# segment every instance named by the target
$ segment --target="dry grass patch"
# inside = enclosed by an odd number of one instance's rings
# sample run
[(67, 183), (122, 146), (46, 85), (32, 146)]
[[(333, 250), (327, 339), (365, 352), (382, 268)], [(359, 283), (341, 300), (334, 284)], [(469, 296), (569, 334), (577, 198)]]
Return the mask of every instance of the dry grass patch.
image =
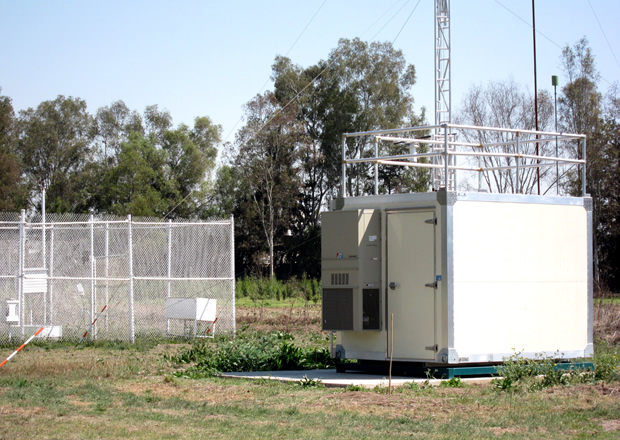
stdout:
[(307, 307), (299, 308), (273, 307), (236, 307), (236, 319), (237, 325), (239, 328), (246, 326), (251, 330), (264, 332), (273, 331), (281, 331), (290, 333), (303, 332), (308, 332), (321, 333), (321, 305), (308, 305)]
[(126, 382), (122, 384), (116, 384), (115, 389), (120, 392), (126, 392), (138, 395), (145, 395), (147, 394), (160, 399), (169, 399), (178, 398), (190, 402), (203, 402), (216, 405), (232, 404), (238, 402), (254, 401), (254, 395), (249, 389), (242, 387), (233, 385), (227, 386), (218, 384), (214, 384), (207, 381), (198, 381), (178, 380), (173, 383), (166, 380), (156, 379), (151, 381), (133, 382)]
[(613, 432), (620, 431), (620, 419), (615, 419), (613, 420), (602, 420), (600, 421), (604, 432)]
[(600, 302), (595, 299), (594, 310), (594, 332), (595, 340), (599, 340), (603, 341), (609, 345), (616, 345), (620, 344), (620, 304)]

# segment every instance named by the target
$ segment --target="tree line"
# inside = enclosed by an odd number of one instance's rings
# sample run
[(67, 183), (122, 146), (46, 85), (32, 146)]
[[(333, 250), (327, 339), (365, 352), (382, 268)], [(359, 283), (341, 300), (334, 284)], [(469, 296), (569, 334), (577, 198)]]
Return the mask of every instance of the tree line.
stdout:
[[(278, 55), (272, 66), (273, 89), (252, 97), (244, 107), (244, 123), (232, 143), (221, 142), (221, 127), (205, 116), (196, 118), (192, 127), (182, 124), (174, 128), (171, 115), (154, 104), (140, 113), (117, 101), (90, 114), (83, 99), (61, 96), (15, 114), (10, 97), (0, 96), (0, 212), (40, 208), (40, 187), (45, 184), (47, 209), (51, 211), (160, 217), (208, 218), (235, 215), (236, 275), (260, 274), (285, 278), (295, 276), (320, 277), (320, 213), (340, 190), (342, 133), (425, 125), (425, 112), (415, 113), (410, 89), (416, 80), (415, 68), (389, 43), (342, 39), (326, 58), (306, 68)], [(560, 60), (566, 82), (559, 90), (559, 131), (587, 134), (588, 190), (594, 201), (596, 280), (601, 284), (620, 290), (619, 160), (620, 104), (615, 85), (604, 96), (598, 89), (599, 78), (592, 53), (585, 38), (563, 50)], [(466, 124), (529, 129), (535, 128), (533, 96), (511, 80), (471, 86), (453, 120)], [(430, 180), (428, 170), (382, 166), (379, 173), (380, 193), (429, 191)], [(568, 194), (580, 195), (580, 174), (569, 168), (556, 180), (551, 170), (542, 170), (542, 180)], [(372, 191), (363, 178), (373, 173), (368, 165), (351, 167), (346, 184), (348, 194), (363, 195)], [(553, 97), (546, 91), (538, 91), (539, 129), (554, 132)], [(492, 172), (483, 174), (487, 186), (498, 193), (515, 190), (511, 174)], [(352, 138), (345, 146), (349, 158), (365, 155), (368, 138)], [(536, 180), (531, 173), (523, 173), (520, 187), (532, 193)], [(221, 166), (215, 167), (219, 151)]]

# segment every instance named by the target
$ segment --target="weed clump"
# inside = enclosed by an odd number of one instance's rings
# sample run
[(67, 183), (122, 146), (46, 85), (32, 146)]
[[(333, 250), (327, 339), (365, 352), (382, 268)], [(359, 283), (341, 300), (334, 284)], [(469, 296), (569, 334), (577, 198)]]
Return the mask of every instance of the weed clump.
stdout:
[(566, 386), (572, 384), (593, 382), (596, 378), (595, 372), (591, 369), (578, 366), (573, 363), (567, 367), (563, 366), (559, 368), (556, 359), (561, 358), (560, 352), (554, 356), (538, 356), (534, 359), (522, 357), (519, 351), (507, 358), (505, 358), (503, 364), (497, 368), (498, 377), (491, 382), (500, 390), (508, 392), (535, 391), (554, 386)]
[(301, 347), (295, 344), (292, 335), (282, 332), (275, 332), (266, 334), (258, 333), (242, 334), (235, 337), (224, 337), (209, 341), (200, 340), (194, 343), (190, 348), (175, 356), (167, 359), (180, 365), (189, 365), (186, 369), (176, 372), (175, 376), (197, 378), (215, 376), (224, 372), (263, 371), (328, 368), (333, 367), (334, 363), (327, 348), (307, 347)]
[(620, 381), (620, 347), (616, 346), (604, 345), (602, 342), (597, 348), (594, 358), (595, 367), (595, 379), (600, 381), (609, 382), (615, 382)]

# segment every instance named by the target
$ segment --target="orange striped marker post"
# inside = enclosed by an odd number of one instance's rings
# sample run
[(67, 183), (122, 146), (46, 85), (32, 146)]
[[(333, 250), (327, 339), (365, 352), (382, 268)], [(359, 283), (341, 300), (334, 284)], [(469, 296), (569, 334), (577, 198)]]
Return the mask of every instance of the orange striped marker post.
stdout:
[(95, 318), (93, 322), (91, 324), (88, 330), (86, 330), (82, 337), (79, 341), (77, 345), (81, 344), (81, 342), (85, 339), (89, 332), (94, 326), (98, 319), (101, 315), (106, 309), (107, 307), (107, 303), (98, 314)]
[(44, 330), (44, 327), (42, 327), (39, 329), (25, 342), (14, 352), (6, 359), (1, 363), (0, 362), (0, 367), (4, 366), (8, 361), (20, 351), (33, 339), (42, 331)]
[(212, 329), (213, 328), (214, 328), (216, 321), (217, 323), (218, 318), (216, 317), (212, 324), (213, 325), (209, 328), (208, 329), (206, 333), (206, 336), (208, 336)]

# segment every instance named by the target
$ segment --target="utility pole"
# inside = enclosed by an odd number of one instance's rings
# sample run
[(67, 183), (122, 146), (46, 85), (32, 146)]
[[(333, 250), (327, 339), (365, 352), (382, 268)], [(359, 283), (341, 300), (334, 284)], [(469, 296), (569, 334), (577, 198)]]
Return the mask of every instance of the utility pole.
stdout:
[[(537, 87), (537, 79), (536, 46), (536, 39), (535, 16), (535, 0), (532, 0), (533, 39), (534, 70), (534, 88), (535, 110), (535, 130), (538, 131), (539, 130), (538, 119), (538, 110)], [(540, 167), (536, 167), (537, 179), (537, 187), (538, 195), (540, 195)], [(539, 154), (539, 145), (536, 141), (535, 153), (537, 157)], [(540, 164), (540, 159), (537, 159), (537, 164)], [(538, 139), (540, 135), (536, 134), (536, 139)]]
[[(558, 133), (557, 114), (557, 87), (559, 83), (557, 75), (552, 75), (552, 84), (554, 88), (554, 104), (555, 126), (555, 132)], [(559, 164), (557, 160), (559, 156), (558, 140), (558, 136), (556, 135), (555, 143), (556, 149), (555, 148), (556, 160), (556, 194), (559, 195)]]

